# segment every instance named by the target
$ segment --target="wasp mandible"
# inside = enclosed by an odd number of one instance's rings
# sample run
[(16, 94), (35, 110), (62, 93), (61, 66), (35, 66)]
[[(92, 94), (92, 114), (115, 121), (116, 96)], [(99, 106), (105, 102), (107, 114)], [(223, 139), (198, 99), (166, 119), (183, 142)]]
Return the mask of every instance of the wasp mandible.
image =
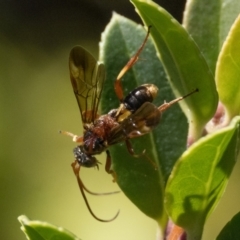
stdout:
[(84, 130), (83, 136), (78, 136), (68, 132), (61, 132), (67, 135), (71, 136), (78, 145), (73, 151), (75, 160), (72, 164), (73, 170), (78, 182), (79, 187), (87, 207), (92, 216), (96, 219), (103, 222), (108, 222), (113, 220), (118, 216), (119, 212), (111, 219), (105, 220), (97, 217), (93, 212), (88, 202), (84, 191), (94, 195), (112, 194), (117, 192), (105, 193), (100, 194), (92, 192), (85, 187), (79, 175), (81, 167), (98, 167), (99, 163), (95, 156), (105, 151), (107, 155), (105, 169), (108, 173), (113, 173), (111, 169), (111, 156), (108, 147), (121, 142), (125, 142), (128, 150), (130, 154), (136, 157), (145, 155), (145, 150), (140, 154), (135, 154), (131, 144), (130, 139), (142, 136), (152, 131), (159, 123), (162, 113), (172, 105), (198, 91), (197, 89), (182, 97), (177, 98), (167, 103), (166, 102), (158, 107), (152, 103), (158, 92), (158, 88), (153, 84), (144, 84), (136, 88), (125, 97), (123, 91), (121, 80), (124, 74), (137, 62), (150, 34), (150, 28), (149, 26), (147, 34), (142, 44), (135, 54), (122, 69), (118, 75), (114, 83), (114, 88), (116, 95), (120, 102), (120, 106), (103, 115), (98, 115), (98, 109), (105, 78), (105, 69), (103, 64), (98, 62), (90, 53), (80, 46), (75, 47), (70, 51), (69, 63), (70, 77), (74, 93), (76, 97), (80, 111)]

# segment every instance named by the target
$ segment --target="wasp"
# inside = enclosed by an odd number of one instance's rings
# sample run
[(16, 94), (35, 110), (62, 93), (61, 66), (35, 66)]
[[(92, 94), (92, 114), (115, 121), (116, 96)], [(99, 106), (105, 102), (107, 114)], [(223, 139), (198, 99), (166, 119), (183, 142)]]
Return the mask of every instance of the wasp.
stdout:
[(61, 132), (72, 137), (74, 142), (78, 143), (78, 146), (74, 148), (73, 152), (75, 160), (72, 164), (73, 171), (77, 179), (78, 185), (87, 207), (92, 216), (98, 221), (107, 222), (114, 220), (118, 216), (119, 212), (112, 218), (107, 220), (99, 218), (94, 214), (86, 198), (85, 191), (91, 194), (96, 195), (112, 194), (118, 192), (102, 193), (95, 193), (86, 188), (80, 177), (80, 171), (81, 167), (98, 167), (99, 163), (95, 156), (106, 151), (106, 163), (105, 168), (106, 172), (114, 174), (111, 168), (111, 157), (108, 148), (112, 145), (116, 144), (120, 142), (125, 142), (129, 153), (135, 157), (145, 155), (145, 150), (140, 154), (135, 154), (131, 144), (130, 139), (142, 136), (150, 132), (159, 124), (162, 112), (169, 108), (169, 107), (197, 91), (197, 89), (182, 97), (177, 98), (167, 103), (166, 102), (158, 107), (152, 103), (158, 92), (158, 88), (153, 84), (144, 84), (136, 88), (126, 96), (124, 96), (121, 80), (124, 74), (137, 62), (150, 34), (150, 28), (149, 26), (147, 34), (142, 44), (135, 54), (122, 69), (118, 75), (114, 83), (114, 88), (116, 95), (120, 102), (120, 106), (101, 116), (98, 115), (98, 109), (105, 78), (105, 69), (103, 64), (98, 62), (90, 53), (81, 46), (77, 46), (72, 49), (70, 53), (69, 62), (70, 78), (74, 93), (79, 107), (84, 130), (83, 136), (75, 135), (69, 132)]

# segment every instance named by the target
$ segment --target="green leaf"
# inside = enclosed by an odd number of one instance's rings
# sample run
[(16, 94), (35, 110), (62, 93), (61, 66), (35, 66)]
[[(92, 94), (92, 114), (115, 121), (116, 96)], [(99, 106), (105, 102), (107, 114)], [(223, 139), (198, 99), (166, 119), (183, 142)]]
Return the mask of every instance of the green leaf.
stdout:
[[(129, 154), (124, 142), (110, 148), (113, 163), (112, 167), (117, 176), (117, 182), (124, 192), (139, 209), (152, 218), (160, 222), (164, 222), (166, 216), (163, 209), (163, 196), (165, 183), (175, 162), (186, 148), (186, 142), (188, 127), (186, 119), (184, 115), (177, 104), (176, 104), (163, 114), (160, 124), (152, 133), (132, 141), (133, 147), (136, 153), (140, 153), (145, 149), (148, 157), (156, 162), (158, 166), (157, 172), (151, 163), (145, 158), (135, 158)], [(119, 106), (119, 102), (114, 91), (114, 81), (119, 72), (136, 52), (142, 43), (147, 31), (131, 21), (116, 14), (114, 14), (102, 37), (100, 60), (105, 63), (107, 76), (102, 95), (102, 109), (104, 113)], [(156, 51), (150, 38), (140, 57), (140, 59), (135, 65), (123, 78), (123, 84), (125, 95), (141, 84), (150, 83), (157, 85), (160, 89), (160, 93), (157, 97), (154, 103), (160, 106), (165, 100), (168, 101), (174, 98), (168, 83), (161, 64), (156, 55)]]
[(239, 143), (240, 133), (239, 131), (240, 117), (235, 117), (229, 126), (207, 136), (202, 138), (194, 144), (184, 153), (176, 164), (170, 177), (166, 189), (166, 208), (172, 220), (179, 226), (183, 227), (187, 232), (190, 239), (200, 239), (205, 221), (207, 217), (214, 208), (220, 199), (224, 191), (233, 168), (237, 159), (239, 151)]
[(220, 233), (217, 238), (217, 240), (224, 240), (228, 239), (233, 240), (239, 240), (240, 238), (240, 227), (239, 229), (240, 223), (240, 212), (239, 212), (227, 223)]
[(183, 25), (196, 42), (204, 56), (212, 72), (215, 73), (215, 69), (218, 55), (222, 46), (222, 45), (226, 38), (230, 28), (233, 23), (238, 15), (240, 11), (240, 0), (223, 0), (219, 1), (197, 0), (188, 0), (184, 14)]
[[(211, 118), (215, 112), (218, 102), (218, 97), (213, 76), (206, 62), (196, 44), (181, 25), (167, 12), (162, 8), (153, 2), (145, 0), (132, 0), (132, 1), (145, 24), (152, 26), (151, 35), (154, 41), (169, 78), (174, 91), (178, 96), (185, 94), (196, 88), (199, 88), (199, 93), (185, 100), (187, 105), (184, 105), (183, 110), (188, 118), (190, 125), (190, 137), (196, 140), (201, 136), (203, 127)], [(180, 105), (185, 104), (182, 101)]]
[(226, 108), (227, 114), (227, 122), (232, 118), (240, 113), (240, 93), (239, 95), (240, 89), (240, 47), (239, 43), (240, 35), (240, 15), (236, 20), (232, 27), (220, 53), (216, 70), (216, 79), (220, 100)]
[(22, 224), (21, 229), (25, 234), (28, 240), (34, 240), (81, 240), (67, 230), (60, 227), (57, 227), (46, 222), (37, 221), (33, 221), (29, 220), (26, 216), (23, 215), (18, 217), (19, 222)]

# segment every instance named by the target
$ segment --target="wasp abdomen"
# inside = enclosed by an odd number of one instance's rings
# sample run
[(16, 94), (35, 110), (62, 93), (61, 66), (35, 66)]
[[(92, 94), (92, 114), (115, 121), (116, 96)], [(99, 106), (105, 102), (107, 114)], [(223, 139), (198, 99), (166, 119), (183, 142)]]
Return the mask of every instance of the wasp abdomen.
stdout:
[(152, 102), (156, 96), (158, 92), (158, 88), (153, 84), (144, 84), (136, 88), (131, 92), (124, 98), (123, 103), (126, 109), (132, 112), (134, 112), (141, 107), (143, 103), (148, 102)]

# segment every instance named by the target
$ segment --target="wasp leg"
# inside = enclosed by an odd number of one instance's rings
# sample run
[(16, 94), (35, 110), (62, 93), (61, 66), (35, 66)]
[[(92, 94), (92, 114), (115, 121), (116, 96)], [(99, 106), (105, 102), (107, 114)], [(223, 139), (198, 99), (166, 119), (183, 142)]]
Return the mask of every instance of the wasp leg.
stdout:
[(130, 154), (136, 158), (138, 158), (144, 156), (146, 151), (145, 149), (141, 152), (143, 153), (137, 154), (135, 153), (131, 143), (130, 140), (126, 139), (125, 143), (126, 143), (127, 148)]
[(62, 134), (72, 137), (74, 142), (82, 143), (83, 141), (83, 136), (78, 136), (72, 133), (65, 131), (59, 131), (60, 134)]
[(145, 151), (146, 153), (146, 149), (145, 149), (141, 152), (143, 153), (137, 154), (136, 155), (133, 149), (132, 145), (129, 139), (125, 139), (127, 140), (125, 142), (128, 150), (131, 155), (137, 158), (141, 157), (145, 157), (153, 166), (156, 170), (157, 168), (157, 167), (156, 163), (149, 158), (146, 154)]
[(149, 25), (147, 34), (142, 44), (136, 53), (128, 62), (123, 68), (118, 75), (115, 81), (114, 86), (115, 92), (117, 96), (120, 101), (121, 102), (122, 102), (124, 98), (123, 89), (121, 81), (121, 79), (126, 72), (138, 61), (140, 53), (141, 53), (146, 43), (150, 33), (150, 31), (151, 25), (150, 27)]
[[(76, 161), (71, 164), (73, 171), (77, 179), (78, 185), (86, 205), (91, 215), (97, 220), (103, 222), (110, 222), (116, 219), (119, 214), (120, 211), (118, 211), (114, 217), (110, 219), (105, 220), (97, 217), (93, 212), (89, 204), (86, 196), (84, 190), (88, 192), (89, 192), (84, 185), (81, 179), (79, 174), (80, 172), (80, 167), (81, 167), (76, 160)], [(92, 193), (91, 190), (90, 192)]]
[[(107, 158), (106, 157), (105, 171), (113, 176), (113, 182), (117, 182), (117, 176), (115, 172), (111, 169), (111, 156), (109, 150), (106, 150)], [(119, 192), (118, 190), (117, 194)]]

